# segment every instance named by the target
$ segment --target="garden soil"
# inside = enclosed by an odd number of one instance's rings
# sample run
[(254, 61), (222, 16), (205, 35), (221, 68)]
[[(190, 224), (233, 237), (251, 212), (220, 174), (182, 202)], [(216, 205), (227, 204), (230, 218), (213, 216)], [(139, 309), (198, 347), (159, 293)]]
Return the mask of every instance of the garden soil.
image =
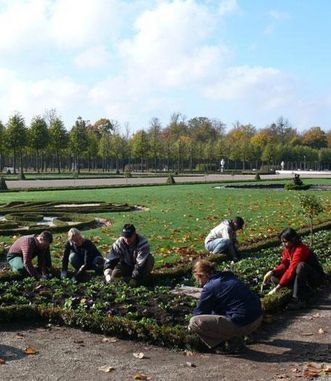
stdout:
[(331, 362), (331, 287), (327, 287), (310, 309), (299, 311), (288, 311), (278, 315), (266, 316), (265, 321), (253, 338), (256, 341), (248, 345), (240, 355), (225, 355), (206, 353), (193, 353), (186, 351), (178, 351), (147, 345), (143, 343), (120, 340), (75, 329), (43, 324), (0, 324), (0, 381), (34, 381), (105, 380), (181, 380), (230, 380), (279, 381), (312, 379), (313, 374), (316, 380), (331, 380), (331, 375), (326, 369)]

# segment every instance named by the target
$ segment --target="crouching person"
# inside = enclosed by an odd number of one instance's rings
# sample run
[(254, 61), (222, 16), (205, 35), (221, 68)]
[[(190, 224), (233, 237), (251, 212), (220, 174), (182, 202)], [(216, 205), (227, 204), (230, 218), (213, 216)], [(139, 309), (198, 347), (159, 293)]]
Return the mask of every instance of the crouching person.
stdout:
[(68, 239), (65, 244), (63, 257), (62, 262), (62, 266), (61, 277), (63, 278), (67, 277), (68, 269), (68, 262), (72, 265), (75, 270), (74, 280), (79, 280), (82, 274), (87, 270), (94, 270), (98, 274), (102, 274), (104, 263), (104, 259), (92, 241), (88, 239), (84, 238), (79, 230), (75, 228), (71, 228), (68, 232)]
[(199, 300), (189, 324), (189, 331), (196, 333), (207, 346), (217, 352), (224, 349), (233, 352), (240, 350), (243, 345), (243, 337), (256, 330), (261, 323), (262, 319), (262, 309), (258, 295), (254, 293), (244, 284), (235, 277), (233, 273), (229, 272), (222, 272), (216, 273), (214, 266), (211, 262), (204, 260), (200, 260), (194, 265), (193, 272), (194, 276), (203, 289)]
[(133, 224), (125, 224), (122, 229), (121, 237), (118, 238), (112, 246), (111, 250), (107, 255), (104, 268), (104, 273), (106, 282), (109, 283), (116, 280), (123, 280), (127, 282), (132, 286), (137, 286), (149, 275), (153, 268), (154, 264), (154, 258), (150, 251), (148, 241), (141, 235), (137, 233)]
[[(44, 231), (39, 234), (33, 235), (26, 235), (17, 239), (9, 249), (7, 255), (7, 259), (12, 271), (37, 278), (47, 278), (51, 269), (50, 243), (51, 244), (53, 240), (52, 232)], [(32, 261), (36, 256), (38, 260), (37, 268), (33, 266)]]
[(300, 237), (294, 229), (290, 228), (286, 228), (280, 233), (280, 237), (283, 247), (281, 263), (272, 270), (268, 271), (264, 277), (263, 284), (270, 282), (277, 284), (268, 294), (276, 294), (282, 287), (288, 287), (293, 288), (293, 300), (288, 306), (289, 309), (299, 309), (306, 306), (306, 299), (313, 293), (313, 289), (321, 285), (326, 278), (325, 274), (321, 266), (315, 253), (306, 245), (302, 242)]

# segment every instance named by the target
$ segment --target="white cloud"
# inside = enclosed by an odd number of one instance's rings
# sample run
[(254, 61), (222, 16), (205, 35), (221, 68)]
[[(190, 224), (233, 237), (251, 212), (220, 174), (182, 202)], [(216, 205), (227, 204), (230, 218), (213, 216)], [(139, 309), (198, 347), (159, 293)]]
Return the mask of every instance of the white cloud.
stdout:
[(4, 53), (12, 53), (19, 54), (20, 49), (28, 49), (43, 44), (47, 36), (46, 8), (50, 1), (34, 0), (24, 1), (14, 0), (6, 3), (1, 10), (0, 15), (0, 50)]
[(77, 67), (84, 68), (98, 68), (106, 66), (107, 64), (110, 60), (110, 55), (107, 51), (107, 50), (105, 46), (96, 46), (85, 50), (74, 58), (74, 62)]
[(222, 16), (226, 14), (226, 13), (235, 12), (239, 10), (239, 8), (238, 4), (236, 0), (222, 0), (219, 6), (219, 14)]
[(279, 21), (280, 20), (285, 20), (290, 18), (290, 17), (289, 13), (275, 10), (270, 10), (268, 14), (270, 15), (272, 19)]
[(17, 78), (13, 72), (4, 71), (0, 69), (0, 116), (4, 122), (13, 112), (19, 111), (27, 120), (32, 118), (34, 115), (43, 113), (45, 109), (55, 108), (64, 112), (68, 109), (73, 109), (75, 105), (86, 101), (84, 100), (87, 89), (83, 86), (74, 82), (69, 78), (60, 78), (53, 80), (45, 79), (41, 79), (37, 81), (25, 81)]
[(162, 86), (179, 86), (188, 82), (202, 79), (222, 63), (228, 56), (228, 50), (224, 47), (215, 45), (211, 46), (206, 42), (216, 24), (217, 18), (205, 7), (193, 1), (177, 1), (170, 2), (162, 2), (159, 6), (152, 10), (145, 11), (136, 21), (136, 35), (132, 38), (125, 41), (119, 45), (120, 52), (128, 67), (128, 73), (133, 73), (132, 77), (143, 76), (145, 85)]
[(273, 68), (257, 67), (241, 66), (226, 69), (222, 74), (218, 81), (205, 87), (204, 94), (207, 98), (229, 101), (237, 101), (254, 102), (258, 101), (266, 107), (271, 108), (278, 107), (280, 103), (284, 103), (285, 99), (284, 94), (289, 93), (289, 79), (284, 76), (280, 71)]

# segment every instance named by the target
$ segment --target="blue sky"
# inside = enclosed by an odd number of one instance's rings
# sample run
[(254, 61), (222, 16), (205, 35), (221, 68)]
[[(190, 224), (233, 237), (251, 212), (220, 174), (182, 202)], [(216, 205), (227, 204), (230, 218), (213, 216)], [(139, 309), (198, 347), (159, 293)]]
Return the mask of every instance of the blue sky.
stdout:
[(28, 125), (34, 115), (43, 115), (45, 110), (55, 108), (69, 130), (78, 116), (93, 122), (102, 117), (118, 121), (122, 131), (128, 128), (131, 133), (139, 129), (148, 127), (152, 118), (158, 117), (164, 127), (173, 112), (181, 112), (187, 119), (198, 116), (220, 119), (230, 128), (236, 121), (262, 128), (283, 116), (300, 132), (317, 125), (327, 132), (331, 127), (331, 25), (329, 21), (331, 2), (327, 0), (204, 0), (140, 0), (136, 1), (112, 0), (0, 0), (0, 120), (5, 123), (14, 112), (21, 112)]

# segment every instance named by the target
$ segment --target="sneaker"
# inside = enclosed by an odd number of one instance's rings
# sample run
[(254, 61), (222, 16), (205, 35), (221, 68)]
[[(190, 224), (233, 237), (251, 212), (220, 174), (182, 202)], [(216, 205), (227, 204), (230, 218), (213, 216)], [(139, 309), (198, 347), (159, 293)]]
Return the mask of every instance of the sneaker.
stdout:
[(225, 343), (223, 342), (221, 343), (216, 346), (212, 348), (212, 352), (216, 354), (226, 354), (227, 352), (226, 353)]
[(239, 336), (240, 337), (234, 337), (229, 340), (225, 342), (225, 348), (226, 352), (230, 354), (234, 354), (242, 352), (245, 348), (245, 344), (243, 338)]

